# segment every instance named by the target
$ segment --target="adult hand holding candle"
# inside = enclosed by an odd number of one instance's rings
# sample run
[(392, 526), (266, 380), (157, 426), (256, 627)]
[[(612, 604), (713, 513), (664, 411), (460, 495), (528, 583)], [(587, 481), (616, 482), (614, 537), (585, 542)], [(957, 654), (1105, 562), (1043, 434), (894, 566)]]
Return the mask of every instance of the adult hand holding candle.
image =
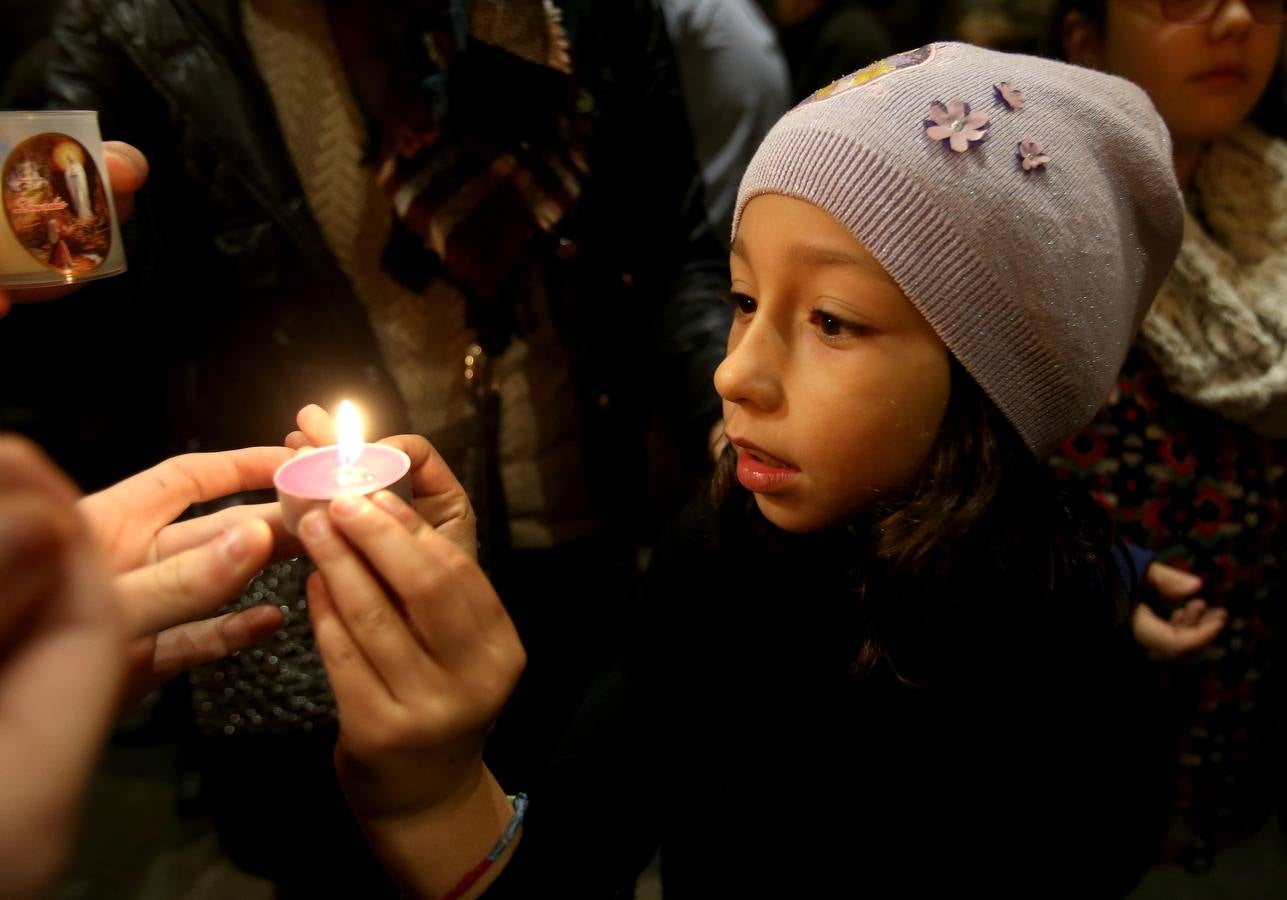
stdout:
[[(472, 558), (477, 559), (476, 518), (467, 494), (443, 459), (423, 436), (404, 434), (384, 438), (379, 443), (399, 449), (407, 454), (411, 462), (410, 476), (413, 498), (412, 506), (424, 521), (463, 550)], [(297, 415), (298, 430), (288, 435), (285, 442), (289, 448), (298, 450), (338, 443), (338, 430), (336, 420), (320, 406), (313, 404), (302, 408)]]
[(285, 527), (291, 534), (296, 534), (299, 520), (310, 508), (326, 508), (332, 499), (343, 494), (370, 495), (382, 490), (389, 490), (411, 502), (411, 460), (407, 453), (387, 444), (370, 444), (363, 441), (361, 417), (354, 404), (343, 400), (337, 413), (334, 444), (303, 451), (279, 467), (274, 478)]

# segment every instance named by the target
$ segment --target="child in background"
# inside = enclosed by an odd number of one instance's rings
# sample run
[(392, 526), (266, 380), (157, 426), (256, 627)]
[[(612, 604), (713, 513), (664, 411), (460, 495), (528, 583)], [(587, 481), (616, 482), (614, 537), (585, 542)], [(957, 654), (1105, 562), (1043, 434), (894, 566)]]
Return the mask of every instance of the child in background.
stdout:
[[(1180, 736), (1178, 801), (1166, 853), (1196, 871), (1207, 869), (1216, 850), (1253, 833), (1265, 823), (1281, 785), (1283, 700), (1280, 668), (1283, 588), (1282, 547), (1287, 419), (1287, 145), (1246, 122), (1278, 63), (1287, 5), (1280, 0), (1121, 0), (1060, 2), (1054, 14), (1058, 42), (1067, 60), (1132, 79), (1149, 94), (1172, 135), (1176, 176), (1185, 191), (1188, 209), (1178, 262), (1164, 282), (1106, 407), (1086, 430), (1062, 444), (1052, 460), (1061, 474), (1096, 492), (1113, 515), (1122, 537), (1174, 564), (1203, 577), (1203, 595), (1228, 622), (1210, 646), (1177, 672)], [(1192, 615), (1184, 593), (1161, 592), (1163, 617)]]
[(497, 597), (468, 554), (391, 496), (341, 499), (301, 521), (301, 536), (320, 571), (309, 585), (313, 622), (342, 714), (336, 765), (372, 845), (413, 897), (629, 897), (635, 875), (660, 844), (666, 897), (886, 896), (981, 887), (987, 896), (1121, 896), (1150, 862), (1165, 812), (1156, 792), (1164, 758), (1153, 741), (1148, 666), (1129, 634), (1131, 568), (1117, 564), (1109, 522), (1081, 491), (1062, 493), (1042, 459), (1101, 406), (1179, 242), (1183, 214), (1165, 129), (1142, 91), (1113, 76), (1042, 60), (944, 43), (887, 59), (816, 93), (776, 125), (751, 163), (739, 193), (730, 266), (736, 316), (717, 381), (731, 444), (709, 497), (693, 505), (656, 558), (626, 661), (589, 696), (561, 761), (513, 802), (480, 762), (487, 731), (523, 666), (523, 651)]

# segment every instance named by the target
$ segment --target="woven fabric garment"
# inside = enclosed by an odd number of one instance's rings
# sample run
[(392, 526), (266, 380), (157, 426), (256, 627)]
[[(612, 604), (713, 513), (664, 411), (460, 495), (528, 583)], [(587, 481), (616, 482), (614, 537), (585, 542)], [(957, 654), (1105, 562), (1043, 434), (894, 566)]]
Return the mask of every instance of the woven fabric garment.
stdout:
[(1246, 123), (1208, 148), (1197, 169), (1180, 253), (1142, 328), (1142, 342), (1166, 376), (1170, 389), (1197, 404), (1274, 439), (1287, 437), (1287, 256), (1287, 144)]

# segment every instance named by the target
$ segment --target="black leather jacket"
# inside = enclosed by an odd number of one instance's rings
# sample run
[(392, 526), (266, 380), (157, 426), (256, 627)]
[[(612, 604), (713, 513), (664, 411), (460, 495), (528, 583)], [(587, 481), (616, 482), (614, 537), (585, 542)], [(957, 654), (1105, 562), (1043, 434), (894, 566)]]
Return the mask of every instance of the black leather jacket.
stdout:
[[(76, 303), (112, 304), (120, 318), (109, 326), (124, 361), (145, 353), (168, 385), (165, 397), (139, 398), (168, 418), (167, 451), (278, 442), (301, 404), (355, 394), (374, 410), (401, 410), (363, 310), (312, 218), (239, 23), (239, 3), (180, 0), (68, 0), (55, 24), (55, 52), (46, 77), (52, 106), (99, 110), (104, 137), (138, 145), (151, 162), (151, 176), (130, 231), (130, 276), (91, 285)], [(594, 102), (590, 151), (591, 183), (555, 241), (533, 248), (549, 255), (552, 275), (569, 285), (570, 307), (560, 319), (577, 350), (576, 373), (592, 484), (621, 483), (644, 443), (640, 438), (655, 405), (678, 427), (695, 461), (720, 408), (710, 378), (723, 353), (729, 313), (718, 297), (727, 282), (726, 262), (705, 221), (700, 181), (663, 21), (649, 0), (564, 0), (564, 11), (578, 74)], [(579, 249), (573, 260), (556, 260), (552, 247), (561, 237)], [(403, 427), (398, 420), (371, 425), (372, 432)]]

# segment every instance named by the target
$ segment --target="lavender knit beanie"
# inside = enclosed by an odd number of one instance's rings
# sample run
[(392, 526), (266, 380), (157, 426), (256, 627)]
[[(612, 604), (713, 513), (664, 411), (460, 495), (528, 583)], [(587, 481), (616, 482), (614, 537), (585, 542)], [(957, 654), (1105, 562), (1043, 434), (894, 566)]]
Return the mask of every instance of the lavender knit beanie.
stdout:
[(1145, 313), (1173, 261), (1182, 235), (1183, 212), (1166, 129), (1143, 90), (1118, 77), (1039, 58), (995, 52), (961, 44), (936, 44), (881, 61), (822, 89), (785, 115), (765, 138), (743, 177), (735, 210), (734, 235), (748, 200), (766, 192), (807, 200), (836, 218), (873, 254), (1038, 457), (1084, 426), (1105, 401)]

